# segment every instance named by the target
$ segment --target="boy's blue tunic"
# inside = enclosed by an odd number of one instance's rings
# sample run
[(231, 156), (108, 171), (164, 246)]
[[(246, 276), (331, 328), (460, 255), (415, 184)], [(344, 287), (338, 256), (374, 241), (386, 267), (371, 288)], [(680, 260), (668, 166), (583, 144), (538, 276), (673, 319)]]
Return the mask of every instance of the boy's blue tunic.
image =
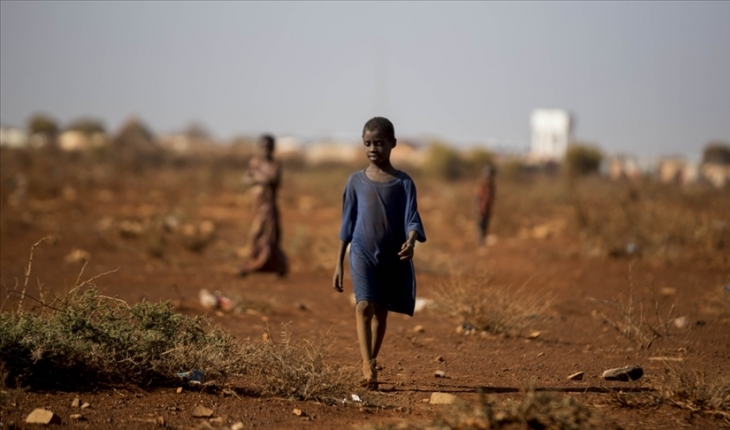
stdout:
[(340, 239), (350, 245), (350, 270), (357, 302), (364, 300), (387, 305), (389, 311), (413, 315), (415, 304), (416, 286), (414, 268), (411, 260), (401, 261), (397, 255), (408, 236), (409, 231), (417, 231), (417, 241), (424, 242), (426, 237), (417, 206), (415, 185), (409, 175), (401, 171), (392, 180), (385, 182), (377, 182), (368, 178), (364, 171), (358, 171), (349, 176), (343, 198), (343, 209)]

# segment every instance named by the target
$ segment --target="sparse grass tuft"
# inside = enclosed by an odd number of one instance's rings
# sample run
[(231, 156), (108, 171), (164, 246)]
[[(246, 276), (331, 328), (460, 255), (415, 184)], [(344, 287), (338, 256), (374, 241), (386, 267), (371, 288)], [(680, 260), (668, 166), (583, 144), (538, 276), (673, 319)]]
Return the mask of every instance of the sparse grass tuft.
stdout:
[(494, 275), (490, 272), (486, 272), (465, 276), (452, 271), (451, 280), (436, 287), (435, 292), (435, 300), (439, 309), (451, 316), (459, 319), (461, 323), (469, 324), (479, 330), (495, 334), (518, 335), (523, 330), (544, 320), (550, 304), (549, 298), (536, 295), (526, 289), (525, 285), (515, 288), (498, 286), (493, 283)]
[(275, 342), (267, 328), (264, 340), (252, 346), (253, 354), (249, 357), (252, 373), (263, 378), (266, 392), (273, 395), (292, 396), (301, 400), (333, 398), (343, 398), (354, 385), (355, 373), (352, 368), (331, 366), (325, 361), (332, 343), (328, 333), (322, 333), (317, 341), (294, 338), (289, 324), (283, 324), (280, 342)]
[(608, 315), (599, 311), (598, 315), (626, 338), (634, 342), (642, 349), (649, 349), (654, 341), (660, 338), (670, 337), (670, 330), (674, 309), (674, 303), (667, 309), (663, 309), (656, 298), (653, 287), (651, 291), (651, 298), (635, 298), (635, 292), (636, 284), (633, 277), (631, 266), (629, 266), (629, 275), (628, 280), (629, 290), (627, 299), (618, 298), (614, 300), (601, 300), (592, 298), (591, 300), (603, 304), (608, 310)]
[(669, 365), (663, 374), (652, 383), (653, 395), (657, 401), (669, 404), (699, 414), (720, 418), (730, 424), (730, 379), (727, 375), (717, 374), (709, 378), (705, 374), (677, 368)]

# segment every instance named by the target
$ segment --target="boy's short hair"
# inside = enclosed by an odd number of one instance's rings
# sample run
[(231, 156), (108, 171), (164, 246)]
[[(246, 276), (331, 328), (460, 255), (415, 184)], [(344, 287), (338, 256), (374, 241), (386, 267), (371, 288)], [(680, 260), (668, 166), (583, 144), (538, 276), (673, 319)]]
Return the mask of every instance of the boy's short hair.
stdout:
[(366, 130), (373, 131), (378, 130), (388, 139), (395, 140), (395, 134), (394, 127), (391, 121), (386, 118), (382, 117), (374, 117), (365, 123), (363, 130), (363, 136)]

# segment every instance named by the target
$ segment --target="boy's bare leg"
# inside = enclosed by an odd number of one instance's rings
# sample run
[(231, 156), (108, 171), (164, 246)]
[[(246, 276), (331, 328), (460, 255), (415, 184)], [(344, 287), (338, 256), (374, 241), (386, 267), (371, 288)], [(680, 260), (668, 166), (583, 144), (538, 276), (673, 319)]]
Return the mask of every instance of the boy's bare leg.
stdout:
[(372, 359), (374, 360), (377, 358), (384, 339), (387, 325), (388, 309), (384, 306), (375, 304), (374, 317), (371, 324), (371, 331), (374, 335), (372, 341)]
[(360, 301), (355, 305), (356, 315), (356, 320), (357, 332), (363, 363), (363, 376), (367, 381), (371, 381), (375, 379), (375, 372), (373, 358), (373, 334), (372, 325), (375, 312), (375, 305), (367, 301)]

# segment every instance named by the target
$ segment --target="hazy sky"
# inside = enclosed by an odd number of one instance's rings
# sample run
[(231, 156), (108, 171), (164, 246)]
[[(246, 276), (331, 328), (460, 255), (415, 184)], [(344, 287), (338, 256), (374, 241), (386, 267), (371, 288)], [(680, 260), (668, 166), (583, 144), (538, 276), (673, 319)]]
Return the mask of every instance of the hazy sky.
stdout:
[(137, 114), (157, 132), (179, 131), (192, 120), (199, 120), (220, 138), (268, 131), (279, 134), (358, 136), (366, 119), (384, 114), (394, 122), (398, 136), (436, 135), (458, 143), (495, 142), (521, 149), (529, 144), (529, 113), (535, 108), (566, 108), (576, 116), (576, 137), (597, 143), (609, 152), (626, 151), (645, 155), (679, 153), (696, 156), (708, 139), (730, 140), (730, 2), (516, 2), (403, 2), (399, 3), (311, 2), (242, 3), (226, 2), (1, 2), (0, 7), (0, 122), (9, 125), (24, 125), (32, 112), (47, 112), (65, 123), (81, 116), (99, 116), (112, 132), (132, 113)]

